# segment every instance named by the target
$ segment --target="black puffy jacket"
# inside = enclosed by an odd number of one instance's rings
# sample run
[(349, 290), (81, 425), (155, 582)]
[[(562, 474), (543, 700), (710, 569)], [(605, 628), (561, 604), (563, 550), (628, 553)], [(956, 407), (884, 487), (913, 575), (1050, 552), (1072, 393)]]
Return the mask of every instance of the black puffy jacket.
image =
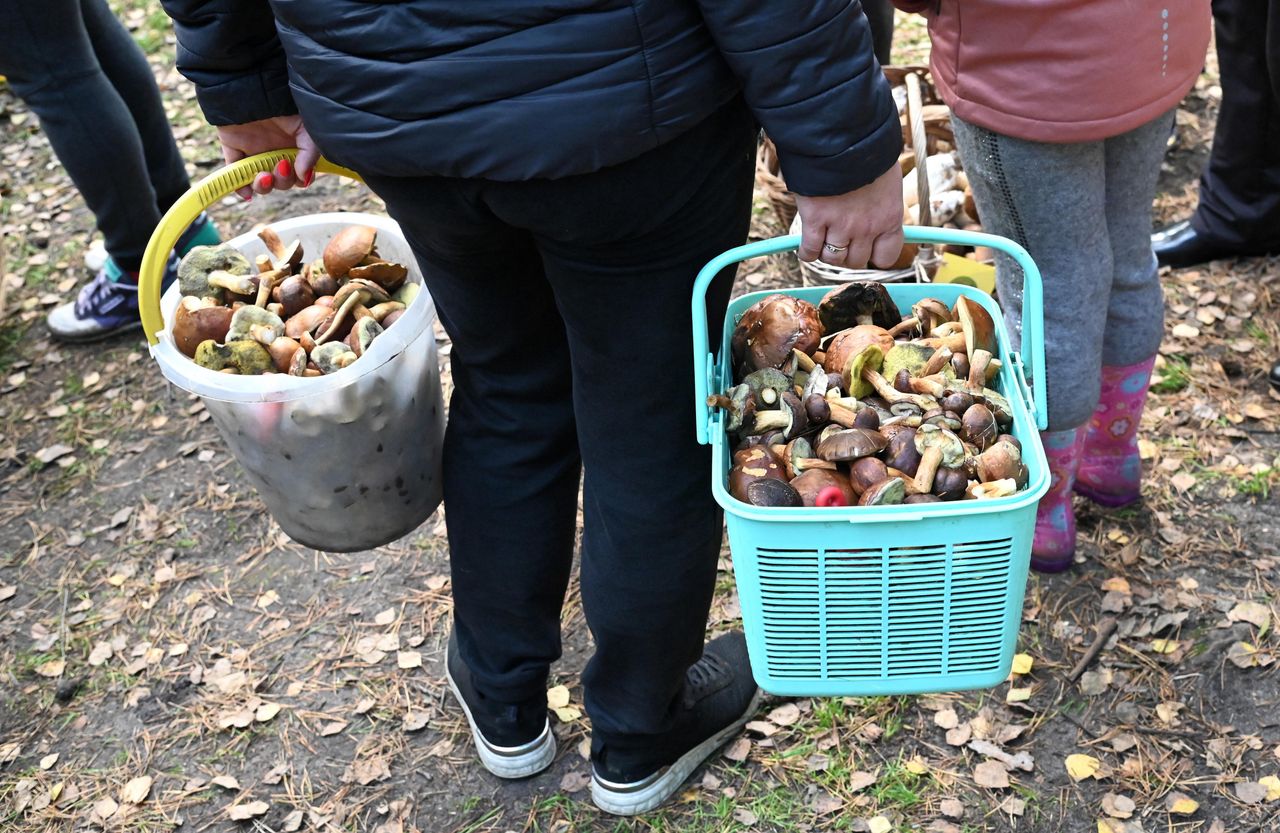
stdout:
[(574, 175), (625, 161), (674, 138), (740, 92), (778, 148), (783, 172), (794, 191), (814, 196), (842, 193), (868, 183), (891, 166), (901, 148), (900, 127), (889, 90), (872, 55), (869, 27), (855, 0), (403, 0), (161, 0), (177, 27), (179, 70), (196, 84), (201, 105), (212, 124), (231, 124), (298, 112), (328, 158), (366, 173), (397, 176), (444, 175), (509, 181)]

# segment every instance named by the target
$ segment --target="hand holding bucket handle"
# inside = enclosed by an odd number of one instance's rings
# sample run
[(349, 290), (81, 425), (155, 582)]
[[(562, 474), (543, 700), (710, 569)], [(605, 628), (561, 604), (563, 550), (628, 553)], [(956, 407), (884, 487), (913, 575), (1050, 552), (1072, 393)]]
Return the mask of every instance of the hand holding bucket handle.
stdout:
[[(147, 246), (139, 272), (138, 299), (143, 328), (149, 344), (155, 345), (164, 324), (160, 308), (161, 286), (166, 262), (180, 235), (200, 213), (237, 189), (251, 184), (258, 174), (272, 171), (282, 159), (294, 160), (298, 152), (295, 147), (254, 155), (217, 169), (193, 185), (162, 217)], [(319, 172), (335, 174), (362, 181), (357, 173), (321, 158), (314, 169)]]
[[(1021, 268), (1024, 282), (1021, 350), (1009, 356), (1020, 386), (1027, 388), (1022, 368), (1025, 362), (1026, 374), (1032, 377), (1033, 395), (1026, 398), (1035, 415), (1037, 428), (1047, 429), (1047, 410), (1045, 406), (1043, 315), (1043, 293), (1040, 272), (1027, 251), (1020, 245), (1006, 238), (991, 234), (952, 229), (912, 226), (904, 226), (905, 243), (944, 245), (986, 246), (1009, 255)], [(730, 249), (710, 261), (698, 274), (692, 293), (692, 316), (695, 386), (695, 406), (697, 439), (702, 445), (710, 442), (711, 413), (705, 400), (713, 387), (717, 364), (715, 355), (710, 351), (706, 315), (706, 293), (713, 279), (724, 268), (748, 259), (797, 250), (801, 240), (800, 235), (787, 235), (764, 240)]]

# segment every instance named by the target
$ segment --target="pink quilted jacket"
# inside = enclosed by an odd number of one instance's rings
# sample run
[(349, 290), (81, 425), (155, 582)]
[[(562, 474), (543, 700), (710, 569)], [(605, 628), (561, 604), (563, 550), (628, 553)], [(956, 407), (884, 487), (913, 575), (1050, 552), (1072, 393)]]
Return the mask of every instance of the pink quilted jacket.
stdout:
[(1175, 106), (1190, 89), (1203, 66), (1211, 28), (1210, 0), (893, 0), (898, 9), (927, 15), (932, 43), (931, 68), (935, 85), (954, 113), (966, 121), (1006, 135), (1041, 142), (1085, 142), (1111, 137), (1138, 127)]

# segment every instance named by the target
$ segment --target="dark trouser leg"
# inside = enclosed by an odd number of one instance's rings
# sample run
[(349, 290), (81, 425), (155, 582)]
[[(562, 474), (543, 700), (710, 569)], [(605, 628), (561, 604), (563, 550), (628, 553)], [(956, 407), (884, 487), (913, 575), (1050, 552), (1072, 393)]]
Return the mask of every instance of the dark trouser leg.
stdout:
[(186, 169), (172, 132), (152, 70), (143, 53), (126, 30), (113, 15), (104, 0), (81, 0), (85, 24), (94, 51), (102, 70), (129, 110), (142, 144), (150, 181), (156, 194), (158, 210), (163, 214), (191, 185)]
[(1191, 221), (1198, 234), (1244, 252), (1269, 250), (1280, 246), (1280, 164), (1274, 155), (1280, 143), (1280, 0), (1215, 0), (1213, 4), (1216, 40), (1223, 95), (1210, 158), (1202, 177), (1199, 205)]
[(0, 72), (8, 76), (12, 88), (38, 116), (54, 151), (92, 211), (106, 239), (107, 250), (124, 271), (137, 271), (148, 240), (159, 219), (154, 192), (150, 185), (143, 144), (130, 111), (99, 65), (82, 15), (81, 0), (48, 0), (38, 3), (25, 0), (9, 6), (0, 33)]
[(862, 7), (870, 25), (875, 57), (882, 67), (891, 63), (891, 53), (894, 28), (894, 16), (895, 10), (890, 0), (863, 0)]
[[(695, 441), (690, 324), (690, 291), (697, 272), (713, 256), (745, 240), (749, 220), (755, 128), (744, 106), (735, 102), (677, 140), (630, 162), (587, 176), (493, 187), (488, 198), (497, 215), (534, 231), (568, 334), (573, 364), (573, 400), (585, 471), (584, 499), (585, 521), (581, 581), (585, 611), (597, 649), (583, 677), (595, 745), (645, 747), (669, 727), (687, 668), (701, 656), (722, 531), (722, 517), (709, 491), (709, 452)], [(708, 305), (714, 333), (721, 328), (731, 280), (727, 274), (720, 277)]]
[(385, 179), (368, 178), (404, 230), (416, 254), (444, 326), (454, 342), (450, 359), (454, 385), (443, 457), (444, 496), (450, 547), (455, 628), (461, 655), (483, 695), (502, 702), (517, 703), (543, 697), (548, 667), (560, 654), (560, 614), (571, 566), (580, 469), (571, 396), (571, 369), (564, 329), (531, 236), (497, 220), (474, 197), (474, 184), (444, 179)]

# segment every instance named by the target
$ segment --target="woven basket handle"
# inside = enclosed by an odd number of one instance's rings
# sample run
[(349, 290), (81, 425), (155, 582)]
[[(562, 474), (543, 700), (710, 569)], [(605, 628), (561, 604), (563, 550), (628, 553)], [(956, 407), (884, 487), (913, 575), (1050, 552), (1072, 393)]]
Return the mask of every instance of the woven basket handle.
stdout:
[(914, 72), (906, 75), (907, 101), (907, 112), (911, 135), (912, 147), (915, 155), (918, 202), (918, 226), (932, 226), (927, 165), (927, 138), (923, 115), (923, 106), (920, 76)]

